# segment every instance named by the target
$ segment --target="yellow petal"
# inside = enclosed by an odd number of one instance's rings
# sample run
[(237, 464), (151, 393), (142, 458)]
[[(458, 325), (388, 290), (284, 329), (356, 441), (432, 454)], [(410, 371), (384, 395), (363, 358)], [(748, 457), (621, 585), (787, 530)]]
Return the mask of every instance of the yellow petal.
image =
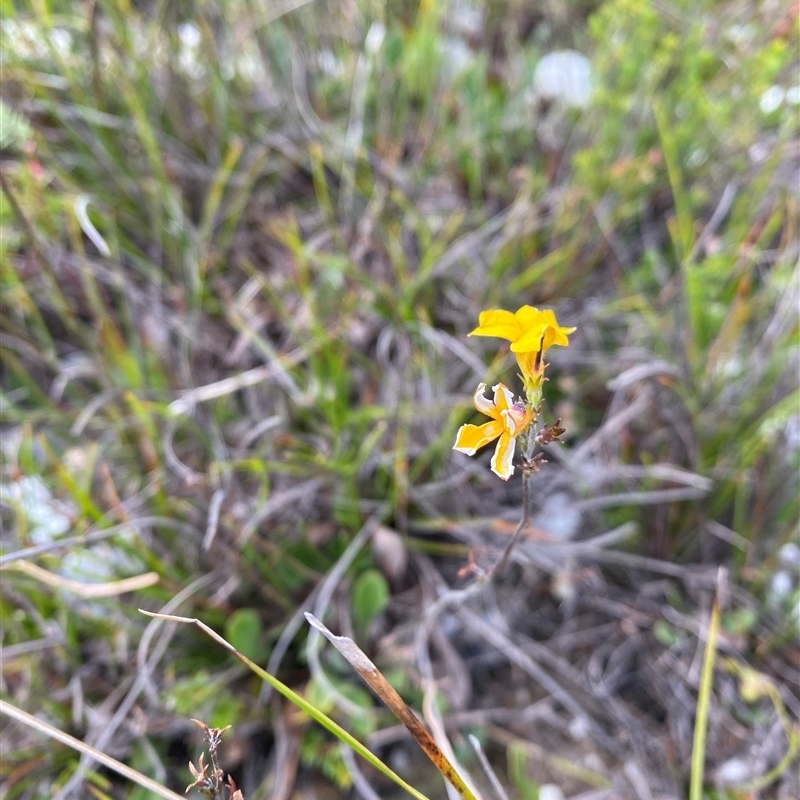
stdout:
[(517, 362), (523, 378), (533, 377), (536, 371), (537, 352), (525, 352), (523, 353), (516, 353)]
[(494, 419), (499, 419), (498, 413), (495, 408), (495, 404), (484, 396), (486, 385), (485, 383), (480, 383), (473, 396), (473, 403), (478, 411)]
[(511, 350), (516, 353), (532, 352), (534, 353), (539, 351), (546, 328), (544, 327), (538, 327), (531, 330), (511, 345)]
[(573, 327), (563, 327), (559, 326), (553, 311), (549, 309), (543, 312), (547, 325), (544, 338), (544, 349), (547, 350), (550, 346), (555, 345), (567, 346), (569, 344), (567, 335), (572, 333), (577, 329)]
[(508, 480), (514, 472), (513, 459), (515, 448), (515, 438), (504, 433), (499, 440), (494, 454), (491, 461), (491, 470), (503, 480)]
[(514, 342), (521, 336), (523, 332), (515, 315), (508, 311), (498, 309), (481, 312), (479, 316), (479, 326), (467, 335), (498, 337)]
[(552, 309), (544, 309), (541, 313), (543, 323), (547, 326), (553, 327), (555, 328), (559, 327), (554, 313)]
[(559, 329), (548, 327), (545, 331), (542, 346), (543, 351), (545, 351), (554, 345), (560, 345), (564, 346), (568, 345), (568, 341), (567, 336), (562, 333)]
[(547, 322), (542, 319), (547, 312), (542, 312), (537, 308), (526, 305), (515, 311), (515, 316), (523, 333), (527, 332), (532, 329), (540, 327)]
[(458, 430), (456, 442), (452, 449), (470, 455), (474, 455), (478, 449), (494, 440), (504, 432), (502, 422), (493, 420), (483, 425), (477, 426), (470, 424), (465, 424)]
[(575, 327), (563, 327), (558, 325), (554, 312), (547, 308), (540, 315), (540, 326), (534, 326), (522, 337), (511, 346), (511, 350), (518, 353), (525, 352), (538, 352), (540, 346), (543, 352), (553, 345), (567, 346), (569, 342), (567, 336), (575, 331)]
[(503, 412), (511, 407), (514, 402), (512, 392), (502, 383), (493, 386), (494, 398), (494, 412), (491, 416), (499, 420)]
[(576, 327), (564, 327), (559, 325), (553, 311), (548, 309), (543, 312), (544, 320), (548, 326), (553, 328), (564, 334), (569, 334), (575, 331)]

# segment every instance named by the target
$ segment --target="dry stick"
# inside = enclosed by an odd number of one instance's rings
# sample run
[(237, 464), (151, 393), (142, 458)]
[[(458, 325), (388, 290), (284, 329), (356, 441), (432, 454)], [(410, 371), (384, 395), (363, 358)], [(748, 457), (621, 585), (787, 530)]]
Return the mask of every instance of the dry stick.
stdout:
[(381, 800), (380, 796), (377, 794), (359, 768), (354, 751), (342, 742), (339, 749), (340, 754), (356, 790), (362, 796), (363, 800)]
[(98, 750), (8, 703), (0, 699), (0, 712), (55, 740), (60, 742), (82, 753), (91, 760), (102, 764), (113, 771), (138, 784), (166, 800), (186, 800), (183, 796), (172, 791), (153, 780)]
[(510, 215), (510, 211), (507, 207), (488, 220), (479, 228), (468, 233), (454, 241), (437, 260), (431, 268), (429, 274), (429, 278), (440, 277), (454, 266), (462, 259), (467, 259), (485, 246), (489, 246), (489, 239), (502, 232)]
[[(457, 712), (448, 715), (444, 720), (445, 729), (457, 731), (472, 726), (485, 726), (490, 723), (511, 725), (536, 722), (546, 720), (554, 715), (554, 702), (548, 697), (530, 704), (524, 708), (508, 708), (500, 707)], [(403, 725), (397, 724), (379, 730), (369, 735), (366, 740), (373, 749), (379, 749), (408, 739), (410, 733)]]
[(712, 569), (701, 566), (675, 564), (662, 560), (630, 553), (615, 551), (608, 551), (599, 549), (591, 555), (593, 560), (613, 564), (620, 564), (682, 579), (685, 584), (693, 580), (697, 585), (705, 587), (713, 587), (717, 581)]
[(47, 636), (13, 645), (0, 646), (0, 664), (8, 665), (12, 660), (25, 655), (63, 645), (65, 641), (65, 636), (59, 632)]
[(572, 713), (577, 719), (590, 725), (592, 730), (599, 734), (598, 726), (593, 724), (590, 717), (573, 695), (553, 678), (534, 659), (494, 626), (464, 609), (459, 609), (459, 615), (466, 629), (479, 635), (500, 652), (512, 663), (525, 672), (547, 691), (550, 697)]
[(447, 690), (448, 706), (451, 711), (464, 709), (468, 707), (472, 694), (472, 683), (470, 671), (458, 650), (451, 640), (444, 632), (438, 621), (430, 621), (429, 640), (434, 649), (438, 652), (444, 673), (447, 677)]
[(737, 184), (731, 181), (725, 187), (717, 207), (701, 233), (698, 237), (691, 251), (684, 262), (684, 267), (691, 265), (697, 258), (700, 253), (706, 246), (708, 239), (712, 237), (732, 207), (738, 189)]
[(570, 556), (591, 555), (602, 549), (607, 548), (631, 537), (638, 533), (639, 527), (636, 522), (628, 521), (616, 528), (583, 540), (572, 542), (537, 542), (537, 547), (547, 552), (560, 554), (565, 557)]
[(352, 639), (334, 634), (312, 614), (308, 613), (305, 616), (310, 625), (326, 638), (340, 653), (367, 684), (408, 729), (421, 748), (441, 773), (465, 800), (477, 800), (476, 796), (467, 785), (439, 747), (430, 733), (374, 664), (360, 649)]
[(237, 543), (240, 548), (247, 544), (258, 528), (268, 517), (284, 508), (312, 495), (325, 486), (325, 480), (321, 478), (312, 478), (304, 482), (273, 496), (255, 511), (242, 527), (237, 538)]
[(87, 213), (87, 207), (93, 201), (90, 195), (82, 193), (74, 200), (74, 211), (79, 224), (84, 233), (91, 241), (104, 258), (108, 259), (112, 257), (112, 253), (107, 243), (91, 221)]
[(114, 388), (104, 391), (92, 398), (78, 415), (70, 430), (70, 434), (75, 437), (79, 437), (82, 433), (94, 415), (107, 403), (122, 395), (122, 390)]
[(128, 529), (155, 525), (187, 531), (193, 535), (196, 529), (187, 524), (167, 517), (151, 516), (145, 517), (129, 519), (124, 522), (102, 530), (56, 540), (42, 544), (24, 548), (4, 554), (0, 558), (0, 567), (21, 559), (27, 559), (77, 545), (86, 545), (98, 542), (124, 532)]
[(357, 157), (358, 151), (362, 144), (364, 132), (364, 122), (367, 99), (367, 90), (376, 55), (385, 36), (385, 28), (379, 23), (373, 22), (365, 39), (364, 47), (358, 57), (351, 85), (350, 115), (343, 147), (341, 167), (341, 189), (339, 203), (339, 211), (344, 219), (349, 220), (352, 215)]
[(621, 492), (593, 498), (581, 501), (580, 505), (581, 509), (590, 510), (611, 507), (634, 505), (649, 505), (687, 500), (699, 499), (708, 494), (709, 489), (701, 488), (685, 487), (687, 488), (678, 488), (644, 491)]
[(576, 472), (580, 472), (578, 465), (586, 463), (592, 453), (599, 449), (602, 444), (616, 435), (635, 418), (646, 410), (651, 403), (651, 392), (643, 391), (630, 405), (626, 406), (603, 423), (601, 427), (589, 437), (573, 452), (566, 459)]
[(167, 418), (161, 441), (164, 460), (187, 486), (203, 485), (206, 479), (205, 473), (197, 472), (184, 463), (175, 453), (173, 444), (179, 423), (183, 421), (181, 416), (176, 415)]
[(218, 488), (213, 495), (209, 507), (207, 525), (205, 534), (202, 545), (203, 552), (208, 552), (212, 545), (217, 533), (219, 521), (221, 506), (227, 495), (226, 489)]
[(495, 793), (500, 800), (511, 800), (499, 780), (495, 772), (487, 758), (477, 737), (472, 734), (468, 734), (468, 739), (473, 748), (480, 763)]
[[(257, 791), (253, 793), (254, 797), (270, 798), (270, 800), (289, 800), (295, 785), (300, 765), (301, 739), (302, 727), (293, 723), (291, 716), (280, 712), (275, 714), (273, 728), (274, 738), (274, 749), (270, 759), (274, 761), (274, 770), (275, 778), (270, 784), (270, 791)], [(348, 752), (353, 752), (347, 747)]]
[[(419, 666), (421, 682), (423, 689), (423, 717), (429, 727), (435, 741), (444, 755), (464, 776), (464, 780), (475, 795), (479, 797), (478, 791), (456, 759), (451, 743), (447, 736), (442, 715), (436, 703), (437, 687), (433, 672), (429, 649), (429, 644), (431, 621), (426, 624), (418, 627), (415, 639), (415, 646), (417, 661)], [(451, 786), (447, 786), (448, 796), (452, 798), (456, 795), (455, 791)]]
[(188, 414), (195, 404), (227, 396), (241, 389), (257, 385), (275, 378), (279, 375), (285, 373), (287, 368), (298, 364), (305, 360), (313, 349), (307, 346), (298, 348), (287, 354), (278, 356), (274, 361), (227, 378), (183, 392), (180, 397), (169, 405), (167, 410), (169, 414), (179, 415)]

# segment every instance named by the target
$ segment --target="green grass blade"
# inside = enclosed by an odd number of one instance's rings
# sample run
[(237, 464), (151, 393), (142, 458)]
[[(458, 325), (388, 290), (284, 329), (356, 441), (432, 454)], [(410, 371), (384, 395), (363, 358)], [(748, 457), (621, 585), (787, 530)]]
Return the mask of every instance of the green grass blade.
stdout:
[(707, 727), (717, 649), (717, 644), (720, 626), (720, 612), (718, 602), (715, 598), (709, 624), (700, 685), (695, 723), (692, 752), (689, 800), (702, 800), (702, 795)]
[(407, 783), (353, 736), (297, 693), (243, 655), (221, 636), (196, 618), (189, 618), (163, 614), (157, 614), (140, 609), (140, 611), (150, 617), (184, 623), (195, 624), (216, 641), (225, 647), (275, 690), (306, 713), (318, 723), (351, 748), (375, 768), (406, 791), (417, 800), (430, 800), (426, 796)]

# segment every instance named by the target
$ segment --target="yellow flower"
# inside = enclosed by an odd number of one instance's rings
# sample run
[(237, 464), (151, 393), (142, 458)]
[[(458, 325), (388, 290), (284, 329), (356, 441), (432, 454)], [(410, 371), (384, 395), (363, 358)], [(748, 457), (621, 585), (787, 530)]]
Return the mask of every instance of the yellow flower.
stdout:
[(511, 391), (502, 383), (493, 387), (495, 401), (488, 400), (484, 395), (486, 384), (481, 382), (473, 396), (473, 402), (478, 411), (492, 418), (490, 422), (480, 425), (465, 424), (459, 429), (453, 449), (473, 456), (478, 449), (500, 437), (491, 464), (492, 471), (504, 480), (508, 480), (514, 472), (513, 459), (516, 437), (523, 432), (532, 419), (532, 411), (522, 402), (515, 403)]
[(496, 337), (511, 341), (511, 351), (515, 353), (528, 394), (533, 387), (541, 387), (544, 366), (543, 355), (552, 345), (568, 346), (568, 335), (574, 332), (576, 328), (559, 326), (553, 311), (549, 309), (542, 310), (526, 305), (514, 313), (503, 310), (492, 310), (481, 312), (478, 327), (468, 335)]

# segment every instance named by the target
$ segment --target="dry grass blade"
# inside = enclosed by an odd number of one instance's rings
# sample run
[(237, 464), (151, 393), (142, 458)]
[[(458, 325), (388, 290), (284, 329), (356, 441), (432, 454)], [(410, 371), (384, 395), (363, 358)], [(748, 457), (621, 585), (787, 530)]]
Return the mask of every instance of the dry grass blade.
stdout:
[(477, 737), (470, 733), (468, 738), (484, 771), (492, 786), (497, 796), (501, 800), (511, 800), (499, 780), (494, 770), (489, 762)]
[(105, 529), (95, 531), (75, 536), (67, 537), (23, 548), (0, 555), (0, 568), (20, 560), (34, 558), (47, 553), (51, 553), (77, 546), (84, 546), (102, 541), (131, 529), (138, 531), (149, 526), (159, 526), (181, 531), (187, 534), (192, 534), (194, 530), (191, 525), (165, 517), (155, 516), (144, 516), (139, 518), (129, 519), (124, 522)]
[(218, 381), (183, 392), (180, 398), (169, 405), (168, 412), (173, 415), (180, 415), (188, 412), (195, 404), (227, 396), (244, 388), (254, 386), (276, 377), (284, 372), (287, 367), (301, 363), (309, 354), (309, 348), (300, 348), (280, 358), (267, 365), (257, 367), (232, 377), (225, 378)]
[(113, 597), (130, 592), (140, 590), (155, 585), (159, 580), (158, 573), (150, 572), (116, 581), (92, 584), (65, 578), (26, 561), (21, 561), (13, 564), (10, 568), (27, 575), (51, 587), (76, 594), (87, 599)]
[(51, 738), (68, 746), (102, 764), (111, 770), (136, 783), (166, 800), (185, 800), (182, 796), (162, 786), (153, 780), (96, 749), (0, 699), (0, 713), (4, 714)]
[(440, 749), (428, 731), (374, 664), (350, 638), (335, 635), (319, 620), (311, 612), (304, 614), (310, 625), (324, 635), (360, 676), (403, 723), (426, 754), (442, 774), (465, 800), (478, 800)]

